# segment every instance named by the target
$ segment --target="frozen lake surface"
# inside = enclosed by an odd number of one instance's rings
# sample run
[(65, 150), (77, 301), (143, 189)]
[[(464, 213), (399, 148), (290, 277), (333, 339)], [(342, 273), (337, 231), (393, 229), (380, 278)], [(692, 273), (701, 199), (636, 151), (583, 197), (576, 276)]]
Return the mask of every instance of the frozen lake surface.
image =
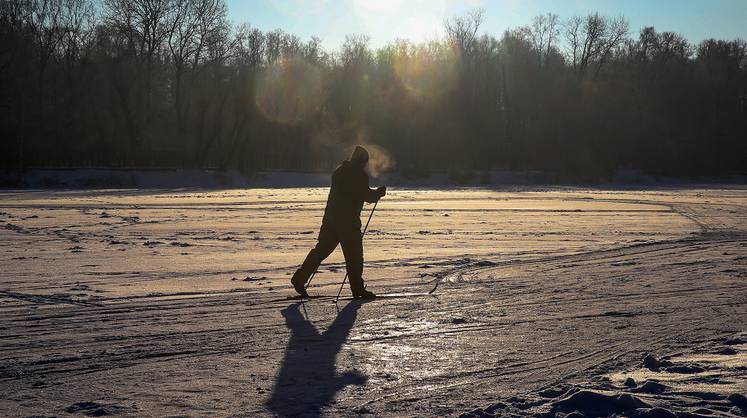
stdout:
[[(381, 415), (457, 415), (467, 412), (531, 414), (565, 407), (579, 391), (614, 394), (628, 391), (650, 407), (659, 405), (674, 411), (690, 411), (686, 391), (717, 399), (702, 407), (718, 413), (739, 413), (729, 394), (747, 393), (743, 337), (747, 315), (747, 188), (732, 186), (725, 188), (672, 188), (607, 190), (578, 188), (452, 189), (393, 189), (379, 204), (365, 239), (365, 280), (371, 290), (382, 293), (422, 292), (440, 280), (437, 297), (409, 297), (363, 303), (316, 298), (304, 304), (284, 300), (293, 294), (288, 279), (315, 241), (328, 190), (320, 188), (224, 190), (101, 190), (0, 192), (0, 349), (4, 353), (0, 362), (0, 416), (102, 412), (127, 415), (332, 415), (366, 413)], [(646, 353), (661, 357), (681, 355), (687, 365), (709, 365), (677, 381), (639, 369)], [(335, 295), (345, 271), (340, 249), (322, 265), (309, 292), (316, 295)], [(626, 389), (621, 380), (626, 377), (664, 382), (667, 395)], [(735, 351), (727, 360), (702, 360), (727, 347)]]

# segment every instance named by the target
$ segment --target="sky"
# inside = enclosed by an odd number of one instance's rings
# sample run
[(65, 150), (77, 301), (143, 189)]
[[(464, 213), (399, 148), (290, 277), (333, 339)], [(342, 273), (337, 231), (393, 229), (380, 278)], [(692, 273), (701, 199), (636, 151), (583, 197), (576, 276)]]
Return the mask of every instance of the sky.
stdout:
[(552, 12), (563, 18), (595, 12), (612, 17), (621, 16), (628, 18), (633, 34), (645, 26), (655, 26), (657, 30), (679, 32), (694, 44), (708, 38), (730, 39), (739, 38), (747, 39), (747, 0), (227, 0), (230, 21), (237, 23), (247, 23), (262, 30), (282, 29), (306, 40), (318, 35), (326, 50), (337, 50), (347, 34), (367, 34), (374, 48), (398, 38), (405, 38), (416, 42), (443, 37), (443, 20), (479, 7), (485, 10), (485, 20), (480, 32), (500, 36), (504, 30), (528, 24), (535, 15)]

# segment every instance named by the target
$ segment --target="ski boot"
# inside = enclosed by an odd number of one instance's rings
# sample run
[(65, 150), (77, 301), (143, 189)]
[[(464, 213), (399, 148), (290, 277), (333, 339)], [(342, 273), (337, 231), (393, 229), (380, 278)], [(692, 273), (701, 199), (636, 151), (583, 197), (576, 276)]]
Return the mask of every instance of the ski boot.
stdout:
[(372, 299), (376, 298), (376, 295), (372, 292), (364, 288), (364, 289), (361, 290), (353, 293), (353, 298), (356, 299)]
[(305, 298), (309, 298), (309, 296), (307, 292), (305, 287), (305, 283), (301, 281), (296, 279), (295, 274), (294, 276), (291, 280), (291, 282), (295, 290), (301, 297)]

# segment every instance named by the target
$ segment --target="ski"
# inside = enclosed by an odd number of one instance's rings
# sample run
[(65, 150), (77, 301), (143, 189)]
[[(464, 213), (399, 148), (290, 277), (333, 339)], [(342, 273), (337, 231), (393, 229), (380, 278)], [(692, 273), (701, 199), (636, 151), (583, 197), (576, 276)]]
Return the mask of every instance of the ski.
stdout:
[(430, 296), (436, 298), (438, 297), (429, 292), (406, 292), (402, 293), (392, 293), (376, 294), (376, 296), (372, 298), (364, 298), (366, 299), (352, 297), (352, 296), (341, 297), (336, 300), (353, 301), (364, 301), (362, 302), (374, 301), (378, 299), (388, 299), (409, 298)]
[(288, 296), (284, 299), (290, 301), (302, 301), (314, 299), (332, 298), (334, 296), (328, 295), (310, 295), (306, 296), (300, 295), (296, 295), (294, 296)]
[(346, 297), (342, 297), (335, 299), (334, 303), (337, 303), (338, 300), (362, 300), (366, 301), (380, 299), (392, 299), (399, 298), (416, 297), (431, 296), (435, 298), (437, 297), (434, 294), (439, 285), (441, 281), (440, 279), (437, 279), (434, 287), (430, 291), (426, 292), (411, 292), (389, 293), (378, 294), (373, 298), (367, 299), (363, 299), (355, 298), (351, 296)]
[(437, 277), (435, 286), (428, 292), (426, 293), (430, 295), (434, 293), (440, 284), (441, 283), (441, 279)]
[(308, 301), (318, 299), (333, 299), (336, 303), (336, 300), (343, 300), (347, 301), (356, 300), (361, 300), (366, 301), (378, 299), (388, 299), (430, 296), (436, 297), (434, 294), (440, 284), (441, 280), (436, 280), (434, 287), (427, 292), (407, 292), (387, 293), (377, 294), (375, 298), (365, 299), (361, 299), (350, 296), (341, 297), (338, 299), (331, 295), (311, 295), (307, 296), (299, 295), (288, 296), (283, 300), (290, 301)]

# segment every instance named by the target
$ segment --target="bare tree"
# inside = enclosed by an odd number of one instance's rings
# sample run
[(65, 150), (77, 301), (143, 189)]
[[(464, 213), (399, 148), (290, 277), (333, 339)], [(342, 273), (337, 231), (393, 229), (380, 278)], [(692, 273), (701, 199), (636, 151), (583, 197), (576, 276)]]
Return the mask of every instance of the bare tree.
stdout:
[(449, 41), (456, 45), (461, 55), (465, 57), (470, 55), (473, 49), (476, 38), (476, 34), (484, 20), (485, 9), (475, 9), (463, 16), (456, 16), (446, 20), (444, 25)]
[(136, 57), (145, 64), (145, 83), (144, 87), (145, 105), (144, 109), (147, 121), (151, 119), (153, 66), (157, 55), (163, 47), (170, 32), (169, 22), (167, 17), (173, 13), (172, 9), (178, 4), (171, 0), (104, 0), (108, 12), (106, 20), (126, 38)]
[(185, 118), (182, 94), (183, 90), (182, 85), (186, 68), (191, 62), (197, 51), (197, 37), (199, 17), (193, 0), (175, 0), (174, 5), (170, 11), (168, 23), (168, 37), (167, 42), (174, 71), (173, 93), (174, 97), (174, 107), (176, 118), (178, 135), (183, 136), (185, 129)]
[(24, 30), (25, 20), (28, 13), (28, 3), (18, 0), (9, 0), (0, 2), (0, 36), (3, 41), (0, 44), (0, 72), (9, 67), (23, 49), (27, 50), (30, 48), (23, 48), (24, 44)]
[[(190, 110), (191, 104), (191, 85), (204, 67), (210, 61), (224, 56), (226, 52), (221, 49), (228, 30), (225, 5), (221, 0), (174, 0), (169, 10), (167, 31), (168, 35), (167, 42), (170, 55), (174, 68), (174, 81), (173, 86), (175, 111), (179, 136), (183, 136), (185, 132), (185, 119)], [(185, 74), (190, 75), (187, 79), (185, 84)]]
[(265, 51), (265, 36), (260, 30), (255, 28), (251, 32), (248, 36), (248, 45), (250, 53), (251, 61), (252, 66), (259, 67), (262, 63), (263, 56)]
[(612, 19), (607, 18), (606, 31), (604, 34), (600, 57), (597, 61), (594, 78), (598, 77), (600, 70), (610, 57), (612, 52), (617, 48), (624, 43), (629, 31), (629, 23), (623, 16)]
[[(747, 41), (740, 39), (729, 41), (708, 39), (701, 42), (698, 46), (696, 52), (698, 60), (704, 64), (709, 71), (728, 75), (734, 74), (740, 70), (747, 69)], [(747, 84), (747, 79), (744, 83)]]
[(681, 34), (673, 32), (662, 32), (656, 39), (655, 47), (657, 57), (665, 61), (669, 61), (673, 59), (683, 60), (689, 58), (693, 53), (692, 48), (688, 41)]
[(300, 38), (298, 36), (291, 34), (286, 34), (283, 40), (282, 49), (282, 56), (287, 57), (291, 57), (298, 56), (302, 55), (303, 49), (303, 45)]
[(267, 64), (272, 64), (276, 62), (281, 56), (282, 52), (282, 45), (285, 32), (279, 29), (276, 29), (265, 34), (265, 59)]
[(367, 35), (356, 34), (352, 35), (347, 35), (341, 49), (340, 56), (341, 64), (345, 67), (351, 68), (354, 67), (359, 67), (369, 63), (373, 58), (369, 48), (370, 37)]
[(623, 43), (629, 29), (628, 21), (622, 17), (611, 19), (595, 13), (582, 17), (574, 16), (568, 20), (565, 26), (565, 34), (568, 50), (567, 55), (574, 69), (581, 79), (585, 76), (590, 66), (595, 65), (595, 78), (608, 59), (612, 51)]
[(317, 37), (312, 37), (303, 47), (303, 56), (308, 62), (313, 63), (318, 63), (324, 59), (324, 53), (321, 46), (321, 39)]
[(89, 0), (64, 0), (62, 6), (60, 22), (62, 26), (62, 37), (60, 43), (60, 54), (69, 66), (80, 58), (82, 53), (89, 52), (92, 46), (95, 31), (96, 19), (96, 14), (93, 3)]
[(262, 65), (263, 61), (264, 47), (264, 34), (258, 29), (252, 27), (244, 22), (235, 29), (234, 38), (235, 50), (233, 56), (239, 67), (243, 69), (250, 68), (255, 69)]
[(556, 44), (560, 31), (560, 24), (558, 15), (552, 13), (548, 13), (543, 15), (539, 15), (534, 17), (531, 25), (523, 27), (522, 31), (530, 42), (537, 53), (538, 65), (541, 67), (547, 63), (547, 60)]
[(48, 66), (50, 60), (64, 37), (64, 32), (61, 25), (62, 15), (62, 0), (33, 0), (30, 4), (26, 18), (28, 26), (34, 38), (37, 45), (38, 55), (38, 66), (37, 81), (39, 106), (42, 106), (42, 99), (44, 92), (44, 74)]

